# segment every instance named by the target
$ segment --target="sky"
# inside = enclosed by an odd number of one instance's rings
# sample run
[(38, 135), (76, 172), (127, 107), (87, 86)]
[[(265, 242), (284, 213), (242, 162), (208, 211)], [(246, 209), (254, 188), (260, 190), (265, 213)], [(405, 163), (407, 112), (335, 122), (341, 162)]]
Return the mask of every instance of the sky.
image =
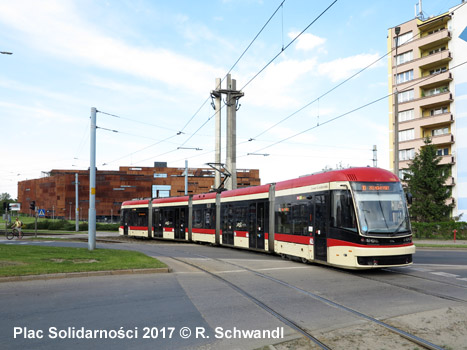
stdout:
[[(90, 116), (92, 106), (97, 109), (97, 140), (96, 163), (98, 170), (118, 170), (119, 166), (153, 166), (154, 162), (167, 162), (168, 167), (184, 167), (186, 159), (190, 168), (205, 167), (214, 160), (214, 136), (215, 120), (210, 95), (217, 77), (223, 79), (229, 71), (244, 96), (240, 100), (237, 115), (237, 169), (259, 169), (262, 184), (271, 183), (321, 171), (325, 168), (373, 165), (373, 145), (377, 146), (377, 166), (389, 169), (388, 63), (386, 55), (388, 29), (414, 18), (415, 0), (325, 0), (203, 0), (199, 1), (125, 0), (0, 0), (0, 50), (13, 53), (0, 55), (0, 113), (2, 149), (0, 153), (0, 193), (8, 193), (16, 199), (18, 181), (43, 177), (53, 169), (88, 169), (90, 165)], [(422, 9), (425, 16), (438, 15), (459, 4), (462, 0), (424, 0)], [(222, 108), (223, 140), (222, 158), (225, 163), (225, 108)]]

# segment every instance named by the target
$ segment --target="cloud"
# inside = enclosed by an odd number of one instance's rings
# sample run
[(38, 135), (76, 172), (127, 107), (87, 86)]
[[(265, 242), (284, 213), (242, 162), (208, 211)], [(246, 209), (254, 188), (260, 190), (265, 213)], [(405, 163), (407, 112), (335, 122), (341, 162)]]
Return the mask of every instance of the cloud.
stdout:
[[(63, 124), (76, 123), (77, 119), (68, 115), (63, 113), (59, 113), (49, 109), (43, 107), (37, 106), (26, 106), (8, 102), (0, 101), (0, 106), (2, 109), (4, 114), (9, 114), (7, 113), (22, 115), (23, 117), (27, 115), (27, 119), (28, 125), (33, 119), (36, 123), (36, 126), (40, 124)], [(21, 121), (26, 123), (26, 120)]]
[(316, 59), (300, 60), (290, 59), (286, 59), (278, 63), (273, 63), (259, 76), (250, 85), (245, 93), (249, 95), (249, 103), (259, 106), (267, 106), (277, 108), (299, 106), (299, 99), (294, 94), (293, 88), (297, 85), (297, 81), (316, 68)]
[(53, 56), (62, 57), (77, 64), (94, 66), (120, 72), (147, 79), (160, 81), (174, 88), (181, 88), (204, 95), (211, 88), (213, 77), (223, 75), (220, 70), (210, 65), (184, 56), (169, 50), (155, 47), (137, 47), (118, 39), (112, 38), (103, 33), (92, 24), (79, 16), (78, 12), (70, 3), (61, 1), (33, 2), (20, 0), (13, 2), (8, 2), (8, 6), (0, 5), (0, 20), (24, 35), (20, 38), (30, 45)]
[[(296, 44), (296, 50), (310, 51), (319, 46), (322, 46), (326, 41), (326, 39), (324, 38), (319, 37), (309, 33), (304, 33), (297, 39)], [(300, 33), (298, 32), (292, 32), (288, 33), (289, 38), (293, 39)]]
[[(364, 68), (370, 64), (374, 62), (380, 57), (379, 54), (360, 54), (344, 58), (340, 58), (326, 63), (319, 64), (318, 69), (319, 74), (329, 77), (333, 82), (350, 77), (351, 75)], [(372, 67), (378, 67), (383, 63), (379, 62), (376, 64)]]

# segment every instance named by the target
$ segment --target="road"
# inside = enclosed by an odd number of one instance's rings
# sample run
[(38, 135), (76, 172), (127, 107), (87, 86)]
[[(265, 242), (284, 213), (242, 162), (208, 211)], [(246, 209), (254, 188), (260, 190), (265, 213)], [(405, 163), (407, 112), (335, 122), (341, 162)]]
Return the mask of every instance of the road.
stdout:
[[(412, 267), (362, 272), (352, 272), (316, 265), (283, 260), (275, 256), (238, 250), (190, 244), (139, 243), (135, 244), (97, 244), (101, 248), (134, 249), (158, 258), (173, 267), (173, 273), (152, 275), (131, 275), (44, 280), (0, 284), (0, 349), (58, 349), (105, 348), (124, 349), (137, 347), (143, 349), (256, 349), (273, 343), (279, 350), (282, 345), (304, 340), (296, 329), (271, 313), (271, 309), (340, 349), (345, 339), (351, 339), (362, 348), (374, 347), (377, 340), (387, 342), (377, 347), (405, 348), (403, 342), (373, 329), (360, 339), (358, 330), (369, 323), (318, 298), (322, 297), (380, 320), (401, 324), (410, 319), (410, 325), (424, 324), (416, 329), (425, 338), (431, 338), (426, 332), (430, 325), (438, 327), (431, 341), (440, 342), (454, 349), (460, 344), (467, 344), (467, 262), (465, 250), (419, 249)], [(444, 319), (446, 329), (440, 329), (435, 319), (444, 317), (450, 312), (454, 315), (457, 328)], [(87, 247), (86, 243), (53, 242), (37, 244), (67, 245)], [(255, 331), (258, 337), (245, 338), (241, 331)], [(114, 339), (104, 338), (105, 333), (92, 334), (101, 330)], [(15, 241), (11, 244), (33, 244), (29, 242)], [(423, 320), (430, 314), (431, 325)], [(352, 330), (352, 336), (345, 335), (345, 330)], [(87, 334), (90, 338), (80, 339), (81, 334)]]

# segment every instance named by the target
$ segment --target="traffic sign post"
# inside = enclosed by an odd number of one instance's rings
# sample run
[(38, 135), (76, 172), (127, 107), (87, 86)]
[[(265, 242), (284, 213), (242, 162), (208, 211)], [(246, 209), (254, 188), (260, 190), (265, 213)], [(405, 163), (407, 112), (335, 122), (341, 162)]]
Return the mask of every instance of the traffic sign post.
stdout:
[(38, 210), (39, 209), (35, 208), (36, 209), (35, 214), (35, 238), (37, 238), (37, 222), (38, 214)]

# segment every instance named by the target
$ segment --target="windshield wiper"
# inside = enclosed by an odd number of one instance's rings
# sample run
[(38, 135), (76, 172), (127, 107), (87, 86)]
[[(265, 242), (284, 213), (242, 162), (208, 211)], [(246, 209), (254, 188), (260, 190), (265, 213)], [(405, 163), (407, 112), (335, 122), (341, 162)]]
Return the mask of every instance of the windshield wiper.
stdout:
[[(401, 221), (401, 222), (394, 232), (393, 235), (397, 234), (402, 227), (403, 224), (406, 223), (406, 219), (404, 220)], [(406, 231), (402, 231), (405, 232), (409, 232), (409, 231), (407, 228)]]

